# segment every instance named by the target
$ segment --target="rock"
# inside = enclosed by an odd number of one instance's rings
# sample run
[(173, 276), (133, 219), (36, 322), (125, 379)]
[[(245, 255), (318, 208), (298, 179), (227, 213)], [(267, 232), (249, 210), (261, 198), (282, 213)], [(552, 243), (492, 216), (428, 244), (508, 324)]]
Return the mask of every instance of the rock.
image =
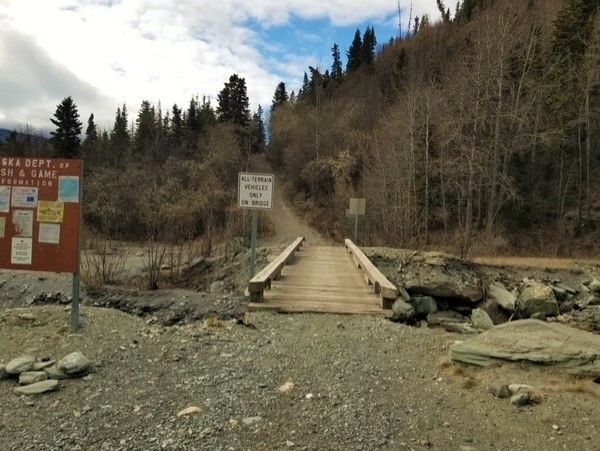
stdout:
[(400, 321), (400, 322), (409, 320), (415, 316), (415, 311), (414, 307), (410, 304), (399, 298), (393, 303), (390, 318), (393, 321)]
[(488, 314), (483, 310), (478, 308), (473, 310), (471, 317), (471, 320), (475, 328), (483, 330), (489, 330), (493, 328), (494, 324)]
[(47, 374), (49, 379), (55, 379), (59, 380), (73, 378), (78, 376), (77, 374), (71, 375), (68, 374), (58, 369), (56, 365), (52, 365), (52, 366), (45, 368), (44, 369), (44, 370)]
[(216, 281), (211, 284), (209, 288), (209, 292), (212, 294), (220, 294), (224, 293), (225, 289), (225, 283), (222, 281)]
[(447, 331), (450, 332), (462, 334), (476, 334), (479, 332), (470, 325), (471, 324), (465, 323), (443, 322), (439, 325)]
[(498, 386), (493, 386), (489, 389), (491, 394), (496, 397), (500, 399), (505, 399), (510, 397), (511, 393), (507, 385), (502, 385)]
[(278, 392), (283, 394), (287, 394), (291, 392), (295, 387), (295, 385), (292, 381), (288, 381), (286, 382), (278, 388)]
[(253, 416), (255, 417), (247, 417), (242, 419), (242, 421), (245, 425), (249, 426), (257, 423), (261, 421), (262, 421), (262, 417), (258, 416)]
[(427, 315), (432, 314), (437, 312), (438, 310), (437, 304), (434, 298), (430, 296), (412, 296), (410, 301), (414, 309), (416, 315)]
[(24, 355), (10, 361), (6, 366), (5, 371), (10, 375), (17, 375), (23, 372), (31, 370), (36, 360), (34, 356), (28, 355)]
[(518, 407), (522, 407), (531, 404), (531, 400), (529, 394), (527, 393), (520, 393), (512, 396), (510, 399), (511, 404), (516, 406)]
[(305, 395), (305, 399), (309, 400), (313, 398), (315, 396), (311, 393), (309, 393)]
[(55, 364), (55, 360), (48, 360), (46, 361), (34, 362), (32, 369), (34, 371), (40, 371), (51, 366)]
[(549, 323), (531, 319), (511, 322), (497, 326), (473, 339), (454, 344), (450, 348), (450, 356), (453, 361), (486, 367), (501, 361), (525, 361), (536, 364), (551, 365), (564, 369), (571, 374), (596, 377), (600, 377), (600, 336), (558, 323)]
[(6, 366), (2, 364), (0, 366), (0, 381), (7, 379), (10, 377), (8, 373), (6, 371)]
[(544, 312), (537, 312), (530, 316), (531, 319), (539, 320), (543, 321), (546, 317), (546, 313)]
[(49, 379), (43, 381), (15, 388), (13, 393), (20, 395), (24, 395), (28, 396), (31, 395), (35, 395), (58, 390), (60, 386), (58, 380)]
[(18, 380), (19, 385), (29, 385), (46, 380), (48, 377), (47, 373), (43, 371), (31, 371), (29, 372), (24, 372), (19, 375), (19, 382)]
[(57, 369), (69, 375), (82, 373), (89, 369), (91, 362), (87, 357), (80, 352), (75, 352), (66, 356), (62, 359), (58, 361), (57, 365)]
[(409, 294), (403, 285), (399, 285), (398, 288), (399, 295), (401, 299), (407, 302), (411, 301), (410, 300), (410, 296)]
[(405, 288), (411, 295), (418, 294), (431, 296), (438, 298), (458, 299), (473, 302), (479, 302), (483, 297), (482, 282), (471, 264), (455, 256), (432, 252), (415, 253), (410, 259), (401, 266), (400, 270), (403, 274)]
[(289, 440), (286, 441), (286, 446), (289, 448), (291, 448), (295, 446), (295, 443)]
[(192, 415), (193, 415), (197, 414), (201, 412), (201, 408), (196, 406), (191, 406), (181, 410), (177, 413), (177, 417)]
[(600, 294), (600, 280), (599, 280), (595, 278), (591, 280), (587, 286), (590, 291)]
[(468, 320), (462, 315), (454, 311), (440, 311), (435, 313), (427, 315), (427, 321), (430, 326), (438, 326), (444, 323), (463, 323)]
[(511, 395), (513, 395), (521, 393), (532, 393), (533, 391), (533, 387), (523, 384), (512, 384), (508, 385), (508, 391), (509, 391)]
[(515, 311), (517, 298), (512, 292), (509, 292), (503, 284), (499, 282), (493, 282), (489, 284), (487, 291), (487, 299), (491, 300), (499, 305), (503, 308), (510, 311)]
[(502, 307), (494, 301), (488, 298), (481, 304), (480, 304), (479, 308), (486, 312), (494, 324), (502, 324), (507, 322), (510, 320), (512, 313)]
[(557, 315), (559, 311), (558, 303), (552, 289), (544, 284), (535, 281), (533, 282), (529, 282), (522, 291), (517, 300), (517, 307), (527, 318), (537, 313), (543, 313), (546, 315)]

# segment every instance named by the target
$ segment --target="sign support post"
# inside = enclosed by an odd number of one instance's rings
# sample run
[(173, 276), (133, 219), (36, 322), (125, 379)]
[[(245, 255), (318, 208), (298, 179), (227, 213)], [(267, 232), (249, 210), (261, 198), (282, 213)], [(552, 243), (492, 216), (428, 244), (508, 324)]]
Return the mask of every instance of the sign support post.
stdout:
[(359, 216), (364, 216), (366, 211), (366, 200), (363, 198), (351, 198), (349, 205), (348, 216), (354, 216), (354, 243), (357, 244), (358, 234), (358, 226)]
[(256, 251), (257, 243), (258, 221), (258, 211), (253, 209), (252, 214), (252, 220), (251, 243), (251, 265), (250, 278), (253, 278), (256, 274)]
[(358, 220), (359, 216), (358, 213), (355, 213), (354, 218), (354, 241), (355, 245), (357, 243), (358, 225)]
[[(80, 237), (78, 236), (76, 272), (73, 274), (72, 285), (72, 295), (71, 318), (71, 327), (73, 332), (78, 331), (81, 325), (80, 318), (80, 281), (81, 259), (81, 246)], [(79, 220), (81, 224), (82, 191), (83, 189), (81, 181), (79, 184), (79, 194), (78, 192), (80, 210), (79, 211)]]

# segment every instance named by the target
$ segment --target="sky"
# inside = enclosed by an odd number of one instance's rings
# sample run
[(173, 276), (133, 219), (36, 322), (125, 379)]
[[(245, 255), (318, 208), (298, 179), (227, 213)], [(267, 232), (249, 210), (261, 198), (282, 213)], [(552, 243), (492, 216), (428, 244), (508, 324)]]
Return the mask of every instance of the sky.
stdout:
[[(51, 126), (49, 120), (59, 102), (68, 94), (74, 98), (84, 123), (92, 112), (102, 128), (111, 127), (117, 105), (125, 103), (134, 114), (143, 99), (168, 109), (175, 103), (185, 107), (193, 95), (208, 96), (216, 105), (216, 97), (231, 74), (236, 73), (246, 79), (252, 110), (261, 105), (269, 107), (277, 84), (283, 80), (291, 91), (297, 89), (308, 66), (320, 67), (324, 70), (331, 67), (331, 47), (336, 41), (344, 55), (357, 28), (364, 30), (367, 25), (373, 26), (380, 44), (398, 34), (398, 0), (217, 0), (0, 0), (0, 129), (27, 124), (46, 132)], [(434, 20), (439, 16), (435, 0), (412, 0), (413, 15), (429, 14)], [(406, 28), (410, 5), (409, 0), (401, 0), (402, 22)]]

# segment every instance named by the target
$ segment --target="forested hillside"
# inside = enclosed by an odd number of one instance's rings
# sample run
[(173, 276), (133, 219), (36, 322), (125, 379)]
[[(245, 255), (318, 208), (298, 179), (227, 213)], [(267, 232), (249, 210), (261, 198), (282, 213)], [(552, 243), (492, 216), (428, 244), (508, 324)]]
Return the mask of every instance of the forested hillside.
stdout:
[(600, 223), (600, 20), (597, 0), (466, 0), (453, 12), (438, 0), (444, 21), (432, 25), (426, 16), (412, 20), (409, 33), (384, 45), (376, 45), (375, 30), (358, 31), (348, 51), (348, 66), (342, 70), (337, 43), (332, 50), (332, 68), (310, 68), (300, 92), (288, 94), (283, 84), (276, 89), (270, 126), (269, 157), (289, 181), (300, 207), (311, 207), (313, 222), (326, 232), (339, 236), (346, 232), (345, 212), (349, 197), (367, 197), (364, 243), (417, 247), (431, 245), (466, 253), (481, 252), (595, 253)]

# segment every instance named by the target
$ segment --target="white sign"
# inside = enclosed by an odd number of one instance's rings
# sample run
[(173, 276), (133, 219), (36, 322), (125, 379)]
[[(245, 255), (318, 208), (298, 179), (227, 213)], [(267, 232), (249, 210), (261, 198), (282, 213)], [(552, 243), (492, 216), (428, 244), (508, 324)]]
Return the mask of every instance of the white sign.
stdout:
[(273, 205), (274, 185), (274, 175), (270, 174), (239, 173), (238, 186), (238, 206), (243, 209), (272, 209)]
[(349, 210), (349, 214), (352, 215), (365, 215), (366, 209), (366, 200), (363, 198), (351, 198), (350, 201)]
[(29, 208), (33, 208), (37, 207), (38, 199), (38, 187), (22, 187), (13, 187), (12, 192), (12, 207)]
[(13, 237), (12, 239), (11, 260), (11, 264), (16, 265), (32, 265), (32, 238), (23, 238)]

